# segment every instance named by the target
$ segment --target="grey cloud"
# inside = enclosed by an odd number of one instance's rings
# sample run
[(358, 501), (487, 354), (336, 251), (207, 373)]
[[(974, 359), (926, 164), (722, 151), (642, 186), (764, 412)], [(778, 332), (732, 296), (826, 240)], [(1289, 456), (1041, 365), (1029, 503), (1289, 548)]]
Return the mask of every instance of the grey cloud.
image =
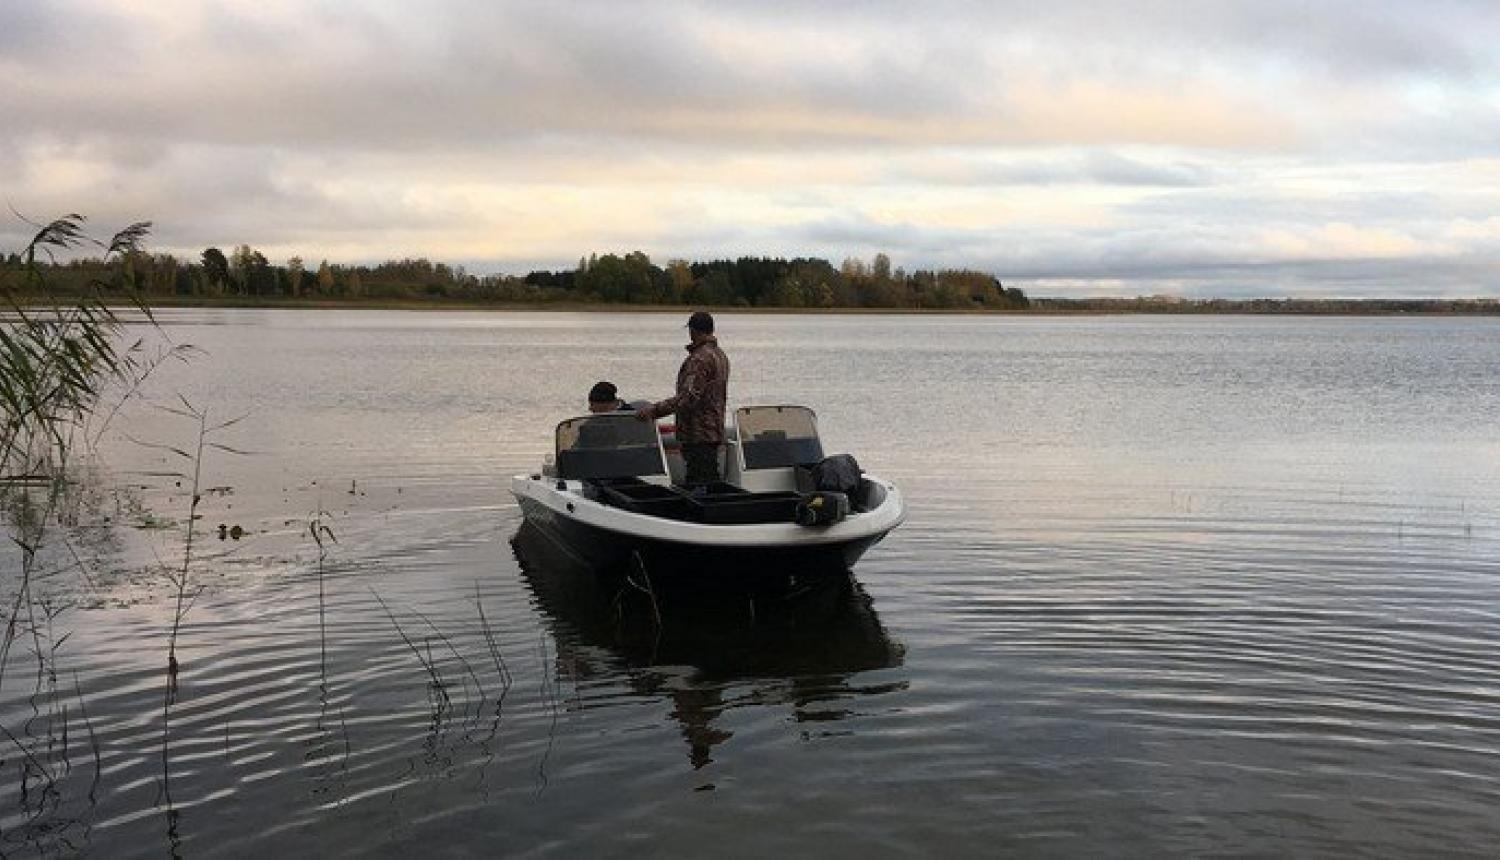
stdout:
[(950, 243), (957, 237), (909, 223), (884, 223), (857, 216), (846, 216), (838, 218), (824, 219), (799, 225), (794, 234), (798, 244), (805, 247), (843, 249), (835, 256), (850, 256), (865, 255), (879, 251), (898, 251), (913, 258), (930, 253), (945, 244)]
[[(1440, 194), (1428, 191), (1397, 191), (1379, 190), (1317, 194), (1300, 194), (1268, 188), (1253, 191), (1253, 182), (1245, 187), (1176, 193), (1164, 193), (1122, 206), (1119, 213), (1126, 218), (1145, 218), (1166, 223), (1207, 222), (1242, 229), (1259, 226), (1347, 223), (1367, 226), (1408, 225), (1425, 222), (1444, 223), (1457, 218), (1484, 219), (1500, 211), (1500, 190), (1478, 188), (1468, 192)], [(1271, 186), (1275, 177), (1266, 175), (1263, 185)]]
[(1453, 76), (1463, 78), (1493, 73), (1500, 65), (1491, 46), (1500, 20), (1500, 10), (1490, 3), (1461, 0), (1435, 0), (1418, 4), (1393, 0), (1324, 0), (1313, 5), (1299, 0), (1262, 0), (1253, 4), (1231, 0), (1112, 2), (1058, 2), (1040, 6), (1020, 0), (943, 4), (934, 8), (951, 13), (962, 7), (971, 26), (996, 32), (1001, 26), (1042, 39), (1044, 44), (1068, 44), (1083, 48), (1072, 55), (1084, 64), (1103, 59), (1117, 70), (1139, 66), (1169, 68), (1180, 63), (1224, 61), (1268, 72), (1272, 61), (1289, 66), (1281, 72), (1295, 72), (1297, 68), (1316, 69), (1331, 75)]
[(1048, 185), (1064, 184), (1195, 188), (1215, 184), (1226, 172), (1206, 163), (1175, 158), (1146, 160), (1103, 150), (1097, 150), (1079, 154), (1060, 153), (995, 156), (978, 159), (945, 159), (940, 156), (894, 164), (886, 173), (886, 180), (894, 183), (915, 182), (931, 185), (977, 186)]
[(1039, 4), (1025, 0), (955, 0), (914, 4), (900, 0), (850, 0), (812, 5), (791, 0), (753, 4), (756, 11), (770, 10), (793, 21), (834, 31), (863, 32), (882, 25), (917, 42), (944, 38), (965, 45), (976, 33), (1001, 43), (1011, 37), (1037, 45), (1039, 54), (1062, 50), (1069, 63), (1117, 73), (1140, 68), (1166, 68), (1222, 60), (1265, 72), (1272, 61), (1335, 75), (1444, 75), (1462, 78), (1493, 74), (1500, 63), (1492, 47), (1500, 20), (1500, 6), (1473, 0), (1434, 0), (1418, 4), (1396, 0), (1261, 0), (1252, 4), (1235, 0), (1139, 0), (1127, 3), (1092, 0)]
[(21, 57), (32, 59), (40, 55), (57, 37), (55, 21), (45, 4), (22, 3), (6, 6), (0, 28), (0, 57)]
[[(158, 153), (148, 170), (117, 168), (106, 180), (110, 193), (91, 193), (83, 197), (53, 191), (40, 184), (21, 184), (0, 166), (0, 187), (16, 192), (8, 201), (37, 221), (70, 212), (84, 212), (101, 231), (142, 219), (155, 223), (150, 247), (194, 255), (204, 247), (242, 243), (313, 248), (333, 243), (358, 241), (396, 230), (410, 235), (427, 231), (436, 236), (465, 227), (476, 218), (471, 211), (415, 211), (399, 198), (374, 194), (355, 200), (332, 198), (313, 184), (286, 181), (286, 157), (273, 151), (250, 147), (179, 147)], [(0, 222), (0, 250), (18, 249), (29, 236), (24, 226)], [(389, 248), (385, 256), (420, 253), (420, 249)], [(329, 162), (327, 170), (337, 171), (337, 165)]]
[(1181, 162), (1153, 163), (1125, 157), (1109, 152), (1094, 152), (1081, 165), (1081, 180), (1088, 182), (1111, 185), (1198, 187), (1215, 183), (1218, 172), (1207, 165)]
[(1493, 74), (1497, 67), (1491, 39), (1500, 23), (1500, 14), (1492, 3), (1436, 1), (1416, 4), (1391, 1), (1343, 0), (1311, 6), (1301, 3), (1227, 5), (1237, 31), (1257, 49), (1280, 48), (1310, 64), (1322, 66), (1336, 74), (1386, 73), (1413, 76), (1446, 75), (1467, 78)]
[[(1272, 59), (1292, 57), (1280, 72), (1292, 76), (1343, 55), (1414, 74), (1452, 68), (1470, 76), (1494, 68), (1480, 34), (1496, 29), (1485, 7), (1457, 4), (1428, 16), (1395, 4), (1245, 4), (1058, 4), (1039, 10), (1028, 4), (938, 4), (919, 15), (860, 4), (784, 10), (785, 18), (768, 20), (762, 6), (745, 4), (572, 4), (452, 2), (397, 20), (380, 6), (309, 6), (296, 21), (246, 15), (205, 3), (201, 33), (163, 45), (141, 24), (107, 7), (67, 6), (34, 21), (29, 31), (39, 48), (10, 73), (11, 95), (0, 100), (19, 127), (68, 135), (105, 131), (170, 139), (367, 149), (474, 148), (498, 138), (601, 132), (656, 139), (686, 138), (721, 144), (788, 146), (903, 142), (888, 132), (838, 122), (851, 117), (916, 128), (936, 140), (953, 139), (972, 118), (997, 123), (990, 135), (1003, 142), (1007, 71), (1023, 67), (1060, 78), (1126, 79), (1219, 70), (1254, 81)], [(737, 123), (734, 117), (802, 110), (831, 120), (797, 127)], [(743, 43), (728, 53), (703, 33), (747, 30), (769, 41), (762, 49)], [(778, 37), (801, 47), (767, 68), (757, 56), (777, 48)], [(1030, 40), (1035, 47), (1017, 54), (1014, 44)], [(39, 58), (61, 56), (70, 63), (42, 63)]]
[[(0, 96), (0, 103), (26, 127), (65, 135), (98, 131), (224, 143), (250, 142), (383, 148), (480, 146), (487, 140), (543, 133), (720, 136), (712, 116), (796, 104), (829, 110), (909, 113), (927, 117), (954, 104), (945, 80), (921, 81), (896, 58), (848, 70), (809, 56), (773, 88), (694, 34), (691, 17), (650, 17), (642, 7), (598, 5), (580, 14), (575, 6), (510, 4), (448, 4), (398, 31), (365, 7), (345, 6), (337, 19), (314, 13), (302, 21), (265, 22), (206, 5), (204, 31), (183, 44), (149, 45), (119, 17), (107, 28), (68, 30), (47, 54), (73, 57), (73, 67), (26, 64), (12, 74), (11, 98)], [(707, 122), (661, 125), (663, 112), (696, 116)]]

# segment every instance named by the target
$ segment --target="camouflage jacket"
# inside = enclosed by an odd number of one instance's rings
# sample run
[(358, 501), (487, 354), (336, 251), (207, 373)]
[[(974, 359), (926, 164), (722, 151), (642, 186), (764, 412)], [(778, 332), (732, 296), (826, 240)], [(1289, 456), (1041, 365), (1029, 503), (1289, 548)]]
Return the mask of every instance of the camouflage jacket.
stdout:
[(700, 344), (687, 346), (688, 355), (681, 365), (677, 379), (675, 396), (654, 404), (653, 413), (658, 417), (675, 414), (678, 440), (689, 443), (721, 443), (725, 441), (724, 427), (730, 362), (713, 337)]

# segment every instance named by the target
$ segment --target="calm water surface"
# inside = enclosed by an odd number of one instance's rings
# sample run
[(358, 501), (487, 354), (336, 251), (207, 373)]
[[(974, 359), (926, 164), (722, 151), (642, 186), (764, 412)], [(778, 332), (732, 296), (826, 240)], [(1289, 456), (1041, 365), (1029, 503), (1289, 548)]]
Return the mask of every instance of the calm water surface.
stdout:
[[(844, 580), (793, 593), (664, 594), (659, 627), (643, 600), (577, 577), (521, 529), (507, 476), (536, 468), (556, 420), (576, 412), (594, 380), (612, 378), (627, 398), (666, 396), (682, 352), (677, 315), (174, 311), (162, 314), (169, 337), (207, 351), (189, 365), (164, 364), (143, 392), (159, 406), (183, 396), (228, 426), (205, 453), (191, 607), (180, 635), (180, 690), (164, 710), (166, 643), (175, 603), (161, 566), (180, 563), (190, 484), (176, 485), (182, 458), (155, 445), (194, 446), (197, 427), (176, 414), (133, 403), (103, 433), (100, 460), (50, 543), (37, 608), (0, 684), (0, 841), (5, 851), (153, 855), (492, 853), (540, 855), (996, 854), (1489, 854), (1500, 836), (1500, 375), (1500, 321), (1451, 319), (1063, 318), (721, 316), (721, 340), (734, 363), (733, 402), (805, 402), (819, 411), (827, 449), (849, 452), (906, 491), (911, 517)], [(316, 516), (333, 531), (321, 562), (307, 525)], [(218, 525), (242, 527), (242, 539), (218, 539)]]

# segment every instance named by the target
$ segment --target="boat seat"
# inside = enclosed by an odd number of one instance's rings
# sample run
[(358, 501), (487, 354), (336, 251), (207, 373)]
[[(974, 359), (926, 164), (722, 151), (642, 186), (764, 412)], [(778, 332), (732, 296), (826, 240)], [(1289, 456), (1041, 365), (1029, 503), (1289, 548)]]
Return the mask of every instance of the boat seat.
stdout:
[(785, 433), (780, 431), (766, 431), (749, 439), (741, 440), (742, 455), (746, 469), (758, 469), (815, 464), (824, 458), (820, 441), (816, 438), (800, 438), (788, 439)]
[(630, 446), (612, 449), (567, 449), (558, 451), (556, 457), (556, 470), (559, 477), (567, 479), (610, 479), (662, 473), (661, 455), (658, 448), (647, 446)]

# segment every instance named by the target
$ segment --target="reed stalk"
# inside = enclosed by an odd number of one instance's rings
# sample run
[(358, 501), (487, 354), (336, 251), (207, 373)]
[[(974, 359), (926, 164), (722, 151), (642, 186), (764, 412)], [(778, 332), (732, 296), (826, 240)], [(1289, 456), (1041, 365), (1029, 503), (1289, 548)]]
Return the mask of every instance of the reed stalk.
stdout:
[(451, 699), (447, 691), (447, 686), (430, 655), (430, 640), (428, 643), (429, 653), (426, 657), (407, 634), (394, 613), (378, 593), (371, 589), (371, 593), (384, 611), (402, 640), (412, 652), (429, 676), (432, 690), (440, 699), (442, 706), (446, 707), (451, 704)]

